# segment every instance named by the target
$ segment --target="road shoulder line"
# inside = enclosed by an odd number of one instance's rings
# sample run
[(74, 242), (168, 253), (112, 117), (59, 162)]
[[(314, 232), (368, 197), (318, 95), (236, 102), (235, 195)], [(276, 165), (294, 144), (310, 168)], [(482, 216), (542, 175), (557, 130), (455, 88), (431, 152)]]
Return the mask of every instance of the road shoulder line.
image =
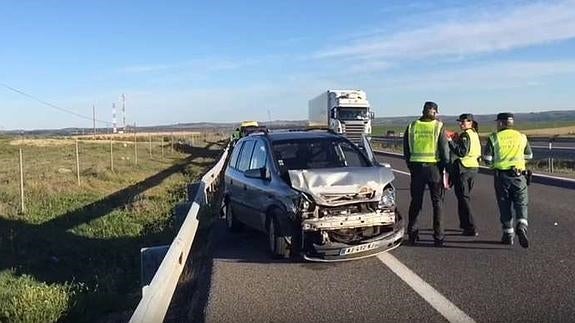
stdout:
[(471, 323), (475, 321), (440, 293), (392, 255), (387, 252), (377, 255), (377, 258), (392, 271), (418, 294), (437, 311), (450, 322), (467, 322)]

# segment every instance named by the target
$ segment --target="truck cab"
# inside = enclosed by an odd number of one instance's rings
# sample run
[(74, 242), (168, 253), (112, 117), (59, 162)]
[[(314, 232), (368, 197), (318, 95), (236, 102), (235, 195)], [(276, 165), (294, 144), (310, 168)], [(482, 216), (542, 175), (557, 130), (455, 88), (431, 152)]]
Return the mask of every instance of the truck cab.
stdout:
[(365, 92), (361, 90), (328, 90), (317, 97), (309, 101), (309, 127), (327, 127), (335, 132), (343, 135), (356, 144), (360, 141), (362, 135), (371, 136), (371, 124), (374, 114), (367, 99)]

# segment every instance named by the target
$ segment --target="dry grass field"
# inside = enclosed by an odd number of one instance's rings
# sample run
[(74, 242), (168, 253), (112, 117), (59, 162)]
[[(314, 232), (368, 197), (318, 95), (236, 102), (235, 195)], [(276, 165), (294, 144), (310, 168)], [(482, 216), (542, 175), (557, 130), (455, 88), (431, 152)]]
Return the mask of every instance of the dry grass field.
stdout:
[[(75, 139), (33, 138), (0, 138), (0, 145), (0, 279), (0, 322), (53, 322), (58, 321), (77, 322), (108, 320), (112, 317), (128, 317), (140, 298), (140, 248), (171, 243), (177, 229), (173, 219), (174, 206), (185, 198), (186, 184), (197, 180), (217, 159), (223, 147), (214, 141), (196, 140), (194, 146), (157, 142), (150, 147), (147, 142), (139, 142), (136, 150), (132, 142), (113, 142), (113, 171), (111, 167), (109, 140), (98, 142), (79, 140), (80, 184), (77, 180)], [(25, 210), (21, 209), (20, 190), (19, 149), (22, 149)]]

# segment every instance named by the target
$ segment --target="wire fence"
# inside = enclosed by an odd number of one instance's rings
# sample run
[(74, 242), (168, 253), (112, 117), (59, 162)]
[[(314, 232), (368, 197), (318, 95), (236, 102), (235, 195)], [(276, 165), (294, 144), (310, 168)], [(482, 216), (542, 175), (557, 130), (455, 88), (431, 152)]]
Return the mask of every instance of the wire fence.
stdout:
[(116, 136), (105, 136), (91, 137), (87, 136), (55, 138), (19, 138), (5, 139), (0, 148), (0, 183), (2, 187), (0, 194), (0, 212), (10, 213), (8, 209), (15, 209), (17, 200), (18, 213), (27, 213), (27, 199), (41, 195), (66, 190), (74, 186), (83, 189), (98, 182), (112, 179), (129, 183), (135, 172), (162, 164), (172, 164), (174, 160), (183, 158), (188, 153), (180, 148), (184, 145), (192, 146), (205, 146), (226, 137), (223, 133), (169, 133), (165, 134), (149, 133), (135, 133)]

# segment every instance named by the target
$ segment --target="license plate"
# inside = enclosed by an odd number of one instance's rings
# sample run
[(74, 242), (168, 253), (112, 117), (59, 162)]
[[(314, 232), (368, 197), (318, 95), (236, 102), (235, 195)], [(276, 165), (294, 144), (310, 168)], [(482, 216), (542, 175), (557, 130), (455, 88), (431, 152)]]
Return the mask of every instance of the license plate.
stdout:
[(367, 251), (373, 249), (374, 249), (379, 245), (375, 242), (374, 242), (366, 244), (360, 245), (359, 245), (343, 249), (340, 251), (340, 255), (346, 255)]

